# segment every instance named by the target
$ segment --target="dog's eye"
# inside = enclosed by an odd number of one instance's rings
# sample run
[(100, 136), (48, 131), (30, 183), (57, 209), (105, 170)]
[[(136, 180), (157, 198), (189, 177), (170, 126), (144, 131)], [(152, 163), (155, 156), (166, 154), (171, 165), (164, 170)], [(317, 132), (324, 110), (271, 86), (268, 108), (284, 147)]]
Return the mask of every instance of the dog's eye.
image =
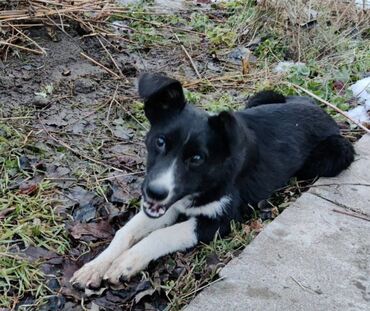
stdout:
[(165, 139), (163, 136), (161, 136), (157, 138), (156, 141), (156, 145), (158, 149), (162, 150), (164, 149), (166, 144)]
[(196, 166), (202, 164), (204, 162), (205, 158), (203, 154), (196, 154), (192, 156), (191, 156), (189, 160), (190, 164), (194, 166)]

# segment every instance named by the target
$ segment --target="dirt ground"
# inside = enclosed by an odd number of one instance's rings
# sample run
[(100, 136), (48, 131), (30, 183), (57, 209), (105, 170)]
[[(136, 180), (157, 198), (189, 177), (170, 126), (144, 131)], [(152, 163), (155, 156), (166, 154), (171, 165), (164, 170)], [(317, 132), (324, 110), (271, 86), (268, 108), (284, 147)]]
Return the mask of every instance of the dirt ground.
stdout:
[[(44, 28), (37, 28), (30, 31), (30, 36), (47, 50), (47, 56), (27, 54), (13, 55), (2, 63), (0, 80), (1, 102), (1, 119), (4, 126), (18, 129), (26, 139), (26, 143), (16, 148), (22, 169), (30, 174), (27, 178), (10, 173), (10, 181), (7, 187), (11, 189), (25, 189), (26, 193), (44, 182), (53, 183), (52, 199), (58, 201), (55, 205), (55, 212), (60, 215), (65, 223), (70, 241), (67, 251), (63, 254), (30, 245), (11, 245), (11, 252), (25, 251), (27, 259), (43, 261), (40, 268), (46, 276), (47, 285), (52, 293), (58, 293), (46, 299), (46, 304), (37, 307), (38, 310), (82, 310), (99, 306), (103, 310), (117, 310), (132, 308), (136, 310), (165, 309), (169, 302), (161, 286), (190, 273), (195, 275), (189, 261), (195, 254), (179, 254), (162, 260), (150, 267), (151, 276), (139, 276), (118, 290), (105, 287), (104, 292), (90, 297), (72, 288), (68, 281), (75, 270), (104, 249), (117, 229), (136, 213), (140, 196), (140, 185), (143, 177), (145, 156), (143, 138), (148, 126), (142, 112), (142, 107), (137, 97), (136, 80), (139, 73), (145, 71), (165, 72), (183, 79), (195, 80), (196, 76), (181, 47), (176, 45), (169, 48), (153, 47), (148, 50), (126, 52), (124, 43), (115, 43), (115, 48), (110, 50), (125, 78), (117, 79), (82, 56), (82, 51), (111, 69), (115, 69), (104, 50), (95, 38), (82, 38), (74, 28), (66, 34), (56, 29), (57, 40), (53, 41)], [(38, 302), (33, 295), (25, 295), (15, 304), (26, 309), (35, 307), (26, 307)], [(221, 259), (213, 258), (215, 262), (206, 274), (211, 275), (220, 267)]]
[[(140, 195), (140, 185), (143, 176), (145, 153), (143, 142), (143, 135), (148, 126), (143, 119), (140, 104), (132, 113), (130, 104), (138, 100), (135, 83), (138, 73), (144, 71), (157, 71), (176, 72), (185, 65), (181, 50), (174, 51), (152, 50), (144, 56), (140, 53), (116, 53), (112, 52), (126, 79), (115, 80), (111, 75), (80, 56), (80, 52), (86, 52), (95, 59), (103, 60), (106, 55), (97, 41), (93, 39), (82, 39), (77, 33), (69, 32), (70, 36), (58, 31), (58, 42), (52, 42), (44, 29), (32, 30), (32, 37), (37, 39), (40, 45), (46, 46), (48, 55), (44, 57), (23, 54), (19, 57), (12, 57), (2, 66), (0, 79), (1, 97), (1, 115), (7, 124), (6, 118), (27, 115), (26, 121), (20, 125), (38, 150), (22, 150), (21, 158), (25, 163), (25, 170), (37, 171), (31, 179), (19, 182), (26, 188), (25, 184), (34, 185), (46, 179), (56, 185), (60, 194), (59, 213), (70, 214), (73, 219), (71, 226), (76, 222), (91, 222), (103, 224), (99, 229), (107, 230), (106, 234), (101, 236), (97, 233), (76, 240), (77, 249), (79, 241), (100, 241), (96, 247), (92, 246), (95, 254), (101, 251), (112, 237), (113, 232), (119, 224), (124, 223), (134, 214)], [(80, 303), (82, 295), (67, 283), (75, 269), (93, 257), (91, 253), (79, 258), (82, 249), (74, 250), (72, 241), (72, 247), (66, 257), (44, 273), (62, 276), (61, 283), (52, 285), (54, 291), (62, 285), (62, 294), (51, 299), (43, 310), (82, 310)], [(123, 291), (107, 291), (104, 295), (111, 299), (96, 298), (98, 304), (110, 310), (118, 310), (120, 304), (124, 303), (137, 293), (152, 287), (149, 282), (134, 281)], [(103, 196), (95, 193), (95, 184), (106, 188)], [(95, 164), (85, 157), (92, 157), (99, 152), (99, 163)], [(18, 180), (13, 180), (11, 186), (17, 187)], [(103, 222), (109, 217), (111, 223)], [(136, 114), (140, 117), (141, 122), (135, 118)], [(36, 94), (47, 92), (47, 96)], [(9, 118), (9, 123), (15, 120)], [(21, 303), (28, 303), (27, 299)]]
[[(145, 170), (145, 151), (143, 140), (148, 128), (136, 90), (136, 78), (143, 71), (163, 72), (181, 80), (186, 87), (188, 100), (211, 111), (241, 107), (250, 94), (262, 88), (276, 88), (288, 94), (298, 91), (278, 84), (284, 79), (322, 93), (313, 82), (316, 78), (332, 74), (322, 64), (325, 60), (322, 55), (311, 68), (312, 75), (292, 76), (285, 78), (270, 69), (280, 60), (298, 60), (294, 54), (294, 48), (282, 51), (279, 37), (275, 35), (265, 38), (238, 28), (239, 33), (246, 32), (245, 37), (240, 37), (230, 45), (222, 40), (226, 35), (221, 28), (219, 34), (206, 35), (202, 27), (168, 19), (159, 27), (149, 26), (160, 33), (160, 37), (150, 37), (142, 25), (128, 24), (143, 37), (121, 34), (130, 41), (109, 37), (106, 42), (110, 42), (107, 52), (95, 36), (90, 36), (74, 23), (64, 32), (55, 27), (53, 34), (44, 27), (30, 28), (28, 35), (47, 51), (47, 56), (12, 50), (0, 64), (0, 193), (3, 197), (0, 201), (0, 218), (3, 242), (0, 251), (9, 260), (2, 263), (14, 265), (15, 261), (28, 267), (19, 274), (0, 275), (0, 285), (4, 285), (2, 310), (179, 310), (202, 288), (216, 279), (219, 269), (242, 249), (264, 226), (258, 218), (236, 225), (230, 238), (223, 240), (217, 239), (209, 246), (201, 246), (190, 252), (171, 255), (152, 263), (147, 270), (119, 288), (111, 288), (105, 284), (99, 292), (81, 292), (73, 288), (68, 282), (74, 271), (95, 256), (108, 244), (116, 230), (135, 214), (139, 206), (140, 186)], [(367, 74), (369, 59), (360, 58), (347, 66), (357, 66), (349, 73), (351, 79), (344, 80), (342, 88), (332, 87), (337, 79), (332, 78), (328, 83), (330, 91), (327, 99), (333, 100), (337, 106), (356, 104), (349, 94), (344, 97), (344, 88), (360, 75)], [(196, 10), (216, 23), (222, 24), (237, 13), (227, 7), (210, 8), (209, 1), (198, 1), (200, 6), (170, 14), (190, 22), (190, 15)], [(305, 189), (293, 183), (273, 200), (277, 211), (285, 208), (289, 201)], [(346, 136), (354, 141), (363, 133), (352, 127), (339, 116), (335, 115)], [(29, 231), (24, 235), (15, 229), (23, 219)], [(45, 204), (46, 212), (38, 217), (40, 204)], [(81, 53), (97, 61), (111, 72), (92, 62)], [(34, 207), (28, 211), (24, 201)], [(44, 226), (43, 219), (47, 219), (48, 224)]]

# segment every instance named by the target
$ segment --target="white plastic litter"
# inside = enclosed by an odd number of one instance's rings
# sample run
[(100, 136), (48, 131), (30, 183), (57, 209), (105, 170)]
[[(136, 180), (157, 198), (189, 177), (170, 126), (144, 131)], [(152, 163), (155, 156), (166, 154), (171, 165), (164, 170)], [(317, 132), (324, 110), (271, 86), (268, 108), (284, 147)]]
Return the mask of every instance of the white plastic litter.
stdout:
[(349, 88), (352, 90), (354, 96), (360, 99), (360, 101), (364, 102), (366, 109), (370, 110), (370, 77), (368, 77), (358, 81)]
[(370, 9), (370, 0), (355, 0), (355, 3), (358, 8), (365, 9)]
[(370, 77), (368, 77), (358, 81), (350, 87), (350, 88), (353, 93), (353, 95), (359, 99), (360, 105), (348, 111), (348, 115), (358, 122), (361, 123), (370, 123), (370, 118), (369, 114), (370, 108)]
[(300, 62), (284, 61), (278, 63), (273, 70), (273, 72), (278, 73), (284, 73), (288, 72), (291, 68), (301, 68), (305, 67), (305, 63)]

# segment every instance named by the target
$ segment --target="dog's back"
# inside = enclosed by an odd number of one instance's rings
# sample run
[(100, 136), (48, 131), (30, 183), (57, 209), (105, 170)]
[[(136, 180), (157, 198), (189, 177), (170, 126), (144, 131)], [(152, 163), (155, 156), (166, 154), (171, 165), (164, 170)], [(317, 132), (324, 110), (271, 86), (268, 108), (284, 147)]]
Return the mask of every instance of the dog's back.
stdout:
[(255, 203), (267, 197), (271, 192), (283, 186), (290, 177), (298, 175), (302, 178), (313, 178), (317, 176), (334, 176), (347, 167), (353, 160), (354, 151), (352, 145), (340, 135), (340, 131), (335, 121), (308, 97), (290, 96), (285, 98), (284, 103), (270, 103), (264, 104), (260, 100), (258, 105), (236, 113), (254, 134), (257, 147), (256, 163), (248, 168), (238, 184), (242, 185), (240, 191), (245, 201)]

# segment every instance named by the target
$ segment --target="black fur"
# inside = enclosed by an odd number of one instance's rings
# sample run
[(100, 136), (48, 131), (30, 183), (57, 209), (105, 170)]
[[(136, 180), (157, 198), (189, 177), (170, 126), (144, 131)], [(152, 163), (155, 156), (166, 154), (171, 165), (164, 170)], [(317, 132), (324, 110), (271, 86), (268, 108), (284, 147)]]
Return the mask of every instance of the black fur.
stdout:
[[(186, 196), (192, 196), (192, 209), (217, 201), (226, 196), (230, 197), (231, 201), (224, 209), (223, 214), (213, 217), (205, 215), (197, 216), (197, 234), (200, 241), (209, 242), (218, 230), (222, 236), (229, 232), (231, 219), (240, 221), (250, 205), (256, 207), (259, 202), (268, 198), (276, 190), (287, 184), (290, 178), (297, 175), (302, 178), (310, 178), (324, 176), (335, 176), (350, 165), (354, 158), (354, 150), (351, 144), (341, 136), (336, 122), (310, 99), (306, 97), (292, 96), (285, 97), (270, 91), (260, 93), (251, 98), (245, 110), (234, 112), (222, 112), (214, 117), (185, 102), (181, 86), (178, 81), (155, 74), (146, 74), (141, 77), (139, 84), (139, 93), (144, 98), (145, 112), (151, 124), (151, 128), (145, 141), (148, 151), (147, 174), (143, 184), (143, 195), (146, 199), (146, 189), (149, 183), (176, 160), (176, 169), (174, 195), (165, 207), (170, 208), (176, 202)], [(159, 137), (163, 137), (166, 143), (164, 148), (155, 145)], [(196, 165), (191, 161), (198, 154), (202, 160)]]
[(297, 177), (301, 179), (309, 179), (317, 177), (315, 176), (333, 177), (339, 174), (344, 169), (348, 167), (354, 161), (354, 149), (351, 143), (343, 137), (339, 135), (333, 135), (321, 141), (312, 151), (301, 169), (297, 173)]
[(185, 99), (181, 85), (179, 81), (157, 74), (149, 74), (145, 73), (140, 77), (139, 82), (138, 89), (140, 97), (144, 99), (145, 105), (145, 112), (146, 116), (150, 122), (154, 122), (161, 118), (171, 117), (174, 116), (184, 108), (185, 104)]
[(250, 98), (247, 103), (246, 108), (250, 108), (255, 107), (260, 105), (264, 105), (274, 103), (285, 103), (286, 101), (285, 97), (283, 95), (271, 90), (266, 90), (261, 92), (260, 92)]

